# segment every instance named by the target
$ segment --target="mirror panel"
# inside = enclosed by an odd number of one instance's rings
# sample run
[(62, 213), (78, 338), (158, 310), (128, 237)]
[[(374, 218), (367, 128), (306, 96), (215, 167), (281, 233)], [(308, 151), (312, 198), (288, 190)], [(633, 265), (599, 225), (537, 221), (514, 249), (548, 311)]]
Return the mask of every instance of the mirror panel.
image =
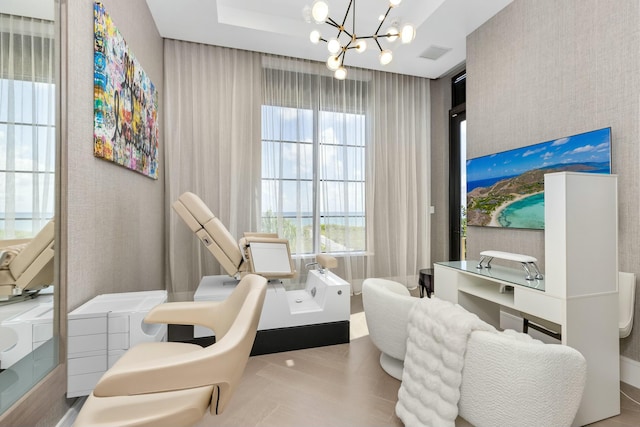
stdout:
[[(57, 209), (56, 196), (59, 192), (56, 178), (57, 152), (57, 133), (59, 119), (56, 87), (59, 87), (59, 45), (56, 41), (59, 34), (59, 0), (12, 0), (0, 2), (0, 249), (11, 247), (0, 260), (0, 414), (4, 412), (37, 383), (58, 364), (58, 321), (55, 288), (57, 268), (54, 275), (54, 233), (58, 228), (51, 222)], [(24, 268), (11, 267), (11, 259), (29, 260)]]

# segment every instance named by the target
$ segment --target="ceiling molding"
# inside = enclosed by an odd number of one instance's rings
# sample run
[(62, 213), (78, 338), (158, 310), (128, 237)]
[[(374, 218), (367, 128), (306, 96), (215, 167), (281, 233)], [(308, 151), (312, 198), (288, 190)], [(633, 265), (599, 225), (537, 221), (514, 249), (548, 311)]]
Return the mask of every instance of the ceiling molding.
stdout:
[[(325, 44), (314, 45), (308, 40), (311, 29), (317, 29), (326, 34), (332, 32), (331, 26), (305, 22), (302, 10), (306, 3), (294, 0), (146, 0), (159, 32), (162, 37), (325, 62), (328, 56)], [(393, 51), (394, 59), (388, 66), (379, 65), (376, 44), (363, 53), (350, 52), (345, 61), (345, 68), (354, 67), (398, 73), (435, 79), (444, 75), (464, 62), (466, 58), (466, 36), (475, 30), (509, 4), (513, 0), (404, 0), (400, 5), (392, 10), (386, 22), (390, 23), (396, 20), (413, 24), (417, 30), (416, 38), (411, 44), (403, 45), (398, 42), (391, 44), (381, 40)], [(369, 34), (374, 32), (378, 22), (378, 16), (387, 10), (389, 0), (356, 0), (356, 29), (358, 33)], [(330, 17), (342, 19), (349, 0), (326, 0), (330, 8)], [(428, 59), (421, 56), (431, 46), (450, 49), (436, 59)], [(311, 5), (314, 0), (308, 0), (306, 4)]]

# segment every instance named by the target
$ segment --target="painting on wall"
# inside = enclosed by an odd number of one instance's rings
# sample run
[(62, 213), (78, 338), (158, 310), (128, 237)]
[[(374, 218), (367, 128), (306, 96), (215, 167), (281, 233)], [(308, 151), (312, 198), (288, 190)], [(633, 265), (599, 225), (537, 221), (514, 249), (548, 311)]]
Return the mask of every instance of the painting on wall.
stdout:
[(159, 146), (158, 113), (158, 94), (156, 88), (142, 68), (101, 3), (95, 1), (94, 6), (94, 156), (110, 161), (158, 180), (158, 154)]
[(467, 225), (511, 228), (544, 229), (544, 174), (562, 171), (568, 171), (592, 173), (611, 173), (611, 128), (604, 128), (584, 133), (468, 160), (466, 169), (467, 185)]

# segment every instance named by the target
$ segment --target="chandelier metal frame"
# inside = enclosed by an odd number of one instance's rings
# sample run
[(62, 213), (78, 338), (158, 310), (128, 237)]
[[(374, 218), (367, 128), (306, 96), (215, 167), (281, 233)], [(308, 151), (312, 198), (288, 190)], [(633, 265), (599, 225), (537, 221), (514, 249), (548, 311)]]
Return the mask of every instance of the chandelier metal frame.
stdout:
[[(380, 64), (387, 65), (392, 59), (392, 52), (388, 49), (384, 49), (378, 40), (382, 38), (392, 42), (399, 38), (405, 43), (411, 42), (415, 37), (415, 29), (411, 24), (407, 24), (399, 31), (396, 23), (384, 33), (379, 34), (388, 17), (391, 10), (399, 5), (402, 0), (391, 0), (385, 14), (380, 16), (380, 23), (373, 34), (359, 37), (356, 32), (356, 0), (350, 0), (341, 23), (328, 16), (328, 6), (323, 0), (318, 0), (314, 3), (312, 11), (313, 18), (318, 24), (325, 23), (339, 30), (334, 38), (327, 39), (321, 36), (318, 30), (313, 30), (310, 35), (311, 42), (316, 44), (321, 41), (327, 43), (330, 55), (327, 61), (328, 68), (335, 72), (334, 76), (338, 79), (346, 78), (345, 58), (348, 51), (354, 49), (358, 52), (366, 51), (366, 40), (373, 39), (380, 51)], [(343, 33), (349, 38), (345, 44), (339, 40)], [(351, 12), (351, 29), (347, 30), (347, 22)], [(317, 13), (322, 19), (318, 20)], [(317, 12), (317, 8), (322, 11)]]

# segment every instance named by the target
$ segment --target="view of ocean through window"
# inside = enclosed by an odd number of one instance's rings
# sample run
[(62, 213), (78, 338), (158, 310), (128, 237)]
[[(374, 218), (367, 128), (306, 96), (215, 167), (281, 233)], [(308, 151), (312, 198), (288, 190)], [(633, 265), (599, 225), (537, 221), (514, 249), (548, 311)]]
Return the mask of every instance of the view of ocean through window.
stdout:
[[(363, 114), (343, 113), (265, 105), (262, 109), (262, 218), (261, 231), (275, 233), (289, 240), (292, 254), (317, 253), (357, 252), (366, 250), (365, 233), (366, 221), (364, 188), (365, 154), (364, 130), (365, 118)], [(317, 127), (314, 134), (314, 121)]]

